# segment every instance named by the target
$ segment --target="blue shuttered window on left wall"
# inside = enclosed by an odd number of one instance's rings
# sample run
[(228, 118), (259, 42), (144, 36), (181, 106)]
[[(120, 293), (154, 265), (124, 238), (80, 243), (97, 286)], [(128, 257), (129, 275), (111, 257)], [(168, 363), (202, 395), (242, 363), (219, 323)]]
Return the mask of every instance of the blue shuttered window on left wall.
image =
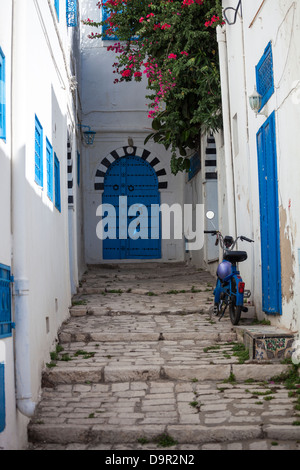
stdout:
[(6, 139), (6, 91), (5, 70), (5, 57), (1, 48), (0, 49), (0, 138), (4, 140)]
[(10, 267), (0, 264), (0, 339), (3, 338), (10, 337), (12, 334), (12, 328), (14, 328), (14, 324), (11, 320), (11, 283), (13, 282), (13, 278), (11, 275)]
[(43, 187), (43, 129), (36, 115), (35, 118), (35, 181), (39, 186)]
[(61, 199), (60, 180), (60, 163), (58, 159), (56, 154), (54, 152), (54, 175), (55, 195), (55, 207), (59, 210), (57, 211), (61, 212)]

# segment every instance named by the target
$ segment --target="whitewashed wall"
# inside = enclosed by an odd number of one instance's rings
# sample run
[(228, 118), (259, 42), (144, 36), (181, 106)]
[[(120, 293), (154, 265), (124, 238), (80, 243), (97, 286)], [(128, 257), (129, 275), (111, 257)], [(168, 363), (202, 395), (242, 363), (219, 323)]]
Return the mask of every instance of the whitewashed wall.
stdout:
[[(11, 31), (12, 5), (12, 1), (0, 2), (0, 16), (1, 20), (0, 35), (0, 46), (5, 56), (6, 76), (6, 140), (0, 139), (0, 218), (1, 222), (0, 237), (0, 263), (7, 266), (11, 266), (11, 203), (11, 129), (10, 125), (11, 119)], [(0, 339), (0, 362), (4, 364), (5, 374), (6, 426), (4, 431), (0, 435), (0, 450), (8, 447), (9, 443), (13, 443), (13, 448), (16, 448), (19, 438), (22, 438), (16, 426), (16, 416), (14, 362), (13, 338)]]
[[(299, 229), (299, 165), (297, 136), (300, 120), (299, 78), (300, 80), (299, 41), (300, 5), (290, 0), (269, 0), (263, 1), (243, 2), (243, 23), (239, 15), (235, 25), (226, 25), (229, 83), (230, 109), (228, 113), (231, 126), (231, 148), (233, 159), (237, 231), (255, 239), (255, 245), (250, 250), (250, 259), (242, 265), (245, 270), (241, 270), (246, 282), (252, 284), (253, 296), (259, 318), (263, 318), (261, 306), (260, 222), (256, 138), (256, 134), (266, 119), (264, 115), (255, 116), (248, 104), (248, 98), (254, 92), (255, 78), (255, 67), (259, 61), (267, 45), (271, 40), (273, 55), (275, 92), (264, 109), (267, 116), (275, 110), (277, 142), (277, 159), (280, 229), (282, 292), (282, 316), (267, 316), (274, 323), (298, 331), (300, 325), (299, 308)], [(222, 7), (232, 6), (232, 2), (225, 0)]]
[[(0, 142), (0, 208), (1, 224), (0, 263), (11, 265), (14, 276), (13, 316), (16, 326), (13, 339), (6, 340), (6, 427), (0, 435), (0, 449), (22, 449), (27, 445), (27, 425), (29, 417), (39, 399), (42, 369), (50, 359), (49, 352), (54, 349), (58, 330), (64, 320), (68, 317), (71, 300), (69, 258), (67, 164), (67, 131), (70, 124), (76, 129), (76, 101), (70, 90), (70, 81), (77, 58), (73, 55), (71, 67), (69, 53), (74, 34), (66, 26), (66, 2), (60, 1), (60, 19), (58, 23), (52, 0), (36, 0), (32, 1), (14, 0), (0, 3), (0, 47), (6, 50), (7, 104), (7, 143)], [(54, 203), (47, 197), (47, 177), (45, 140), (47, 136), (60, 162), (61, 213), (56, 209)], [(34, 182), (35, 163), (35, 114), (43, 127), (43, 189)], [(14, 376), (14, 368), (16, 368), (16, 391)], [(10, 194), (10, 179), (12, 183), (12, 190)], [(79, 235), (76, 243), (81, 244)], [(13, 48), (9, 47), (13, 38)], [(2, 189), (7, 194), (3, 198)]]

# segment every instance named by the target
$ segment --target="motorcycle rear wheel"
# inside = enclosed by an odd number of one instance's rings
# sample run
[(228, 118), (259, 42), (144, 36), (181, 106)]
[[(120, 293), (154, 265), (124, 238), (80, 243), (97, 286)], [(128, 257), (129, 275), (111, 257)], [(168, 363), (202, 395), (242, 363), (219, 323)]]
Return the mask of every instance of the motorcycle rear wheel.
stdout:
[(231, 301), (229, 307), (229, 311), (231, 323), (236, 326), (239, 323), (241, 315), (242, 310), (242, 306), (237, 306), (236, 303), (236, 297), (235, 293), (237, 292), (237, 288), (235, 279), (233, 277), (232, 281), (232, 285), (231, 288), (232, 292)]

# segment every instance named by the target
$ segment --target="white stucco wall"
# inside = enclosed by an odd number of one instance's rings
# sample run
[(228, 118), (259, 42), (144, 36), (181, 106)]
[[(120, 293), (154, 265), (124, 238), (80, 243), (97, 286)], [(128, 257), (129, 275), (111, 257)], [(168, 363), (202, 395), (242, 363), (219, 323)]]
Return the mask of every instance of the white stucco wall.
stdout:
[[(0, 263), (11, 267), (11, 130), (10, 126), (11, 108), (11, 29), (12, 1), (0, 2), (0, 18), (2, 18), (0, 32), (0, 48), (5, 56), (6, 82), (6, 140), (0, 139), (0, 219), (1, 223), (0, 240)], [(18, 443), (19, 437), (19, 433), (16, 424), (16, 414), (15, 393), (14, 386), (15, 382), (14, 371), (14, 362), (13, 337), (0, 339), (0, 363), (4, 364), (5, 376), (5, 393), (6, 413), (5, 420), (6, 426), (4, 430), (0, 435), (0, 450), (6, 448), (10, 442)]]
[[(54, 349), (58, 330), (62, 322), (68, 317), (71, 300), (69, 260), (67, 170), (67, 126), (71, 123), (76, 129), (76, 103), (70, 89), (70, 78), (75, 71), (74, 64), (78, 59), (74, 56), (70, 67), (69, 50), (73, 37), (72, 30), (67, 28), (65, 2), (60, 2), (60, 18), (58, 23), (53, 1), (40, 0), (29, 2), (15, 0), (12, 19), (10, 1), (0, 4), (0, 47), (6, 50), (7, 91), (7, 141), (5, 145), (0, 139), (0, 210), (1, 224), (0, 263), (11, 265), (14, 276), (13, 316), (16, 326), (13, 338), (5, 339), (6, 428), (0, 435), (0, 449), (22, 449), (27, 445), (27, 418), (16, 409), (15, 395), (19, 399), (24, 392), (19, 387), (19, 376), (23, 374), (31, 402), (38, 402), (41, 384), (41, 370), (50, 359), (49, 352)], [(61, 213), (47, 195), (46, 136), (51, 144), (60, 162)], [(35, 166), (35, 114), (43, 127), (43, 188), (39, 187), (34, 180)], [(81, 240), (80, 230), (76, 240), (76, 252)], [(17, 371), (15, 388), (14, 367)], [(28, 351), (26, 358), (22, 357), (24, 351)], [(13, 48), (9, 47), (13, 37)], [(79, 265), (84, 265), (81, 258)], [(12, 170), (10, 174), (10, 160)]]
[[(275, 110), (277, 159), (281, 257), (282, 294), (282, 316), (267, 316), (272, 322), (294, 330), (299, 330), (299, 265), (298, 250), (300, 241), (297, 228), (299, 217), (299, 187), (298, 183), (299, 167), (297, 136), (300, 120), (299, 79), (300, 74), (299, 49), (299, 34), (300, 12), (298, 3), (290, 0), (267, 0), (263, 1), (243, 2), (243, 26), (239, 16), (235, 25), (226, 25), (228, 56), (230, 107), (230, 115), (232, 135), (232, 150), (234, 157), (234, 170), (237, 230), (255, 239), (255, 244), (250, 251), (250, 258), (245, 275), (247, 282), (253, 280), (252, 285), (258, 318), (264, 318), (261, 309), (260, 223), (256, 139), (256, 134), (269, 115)], [(253, 93), (255, 82), (255, 68), (270, 40), (272, 44), (275, 90), (264, 110), (267, 115), (255, 115), (248, 105), (249, 96)], [(223, 7), (232, 6), (230, 1), (224, 0)]]

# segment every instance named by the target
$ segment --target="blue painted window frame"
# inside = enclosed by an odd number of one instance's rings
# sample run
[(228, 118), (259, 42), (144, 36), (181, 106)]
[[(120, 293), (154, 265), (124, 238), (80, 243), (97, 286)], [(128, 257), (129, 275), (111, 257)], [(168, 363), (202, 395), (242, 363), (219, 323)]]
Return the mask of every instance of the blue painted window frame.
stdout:
[(78, 23), (78, 9), (77, 0), (66, 0), (66, 16), (67, 26), (70, 27), (77, 27)]
[(6, 140), (6, 83), (5, 62), (5, 56), (1, 48), (0, 49), (0, 137), (1, 139)]
[(4, 431), (6, 424), (5, 417), (6, 419), (5, 412), (5, 365), (1, 361), (0, 366), (0, 433)]
[(54, 4), (55, 8), (58, 21), (59, 21), (59, 0), (54, 0)]
[(48, 139), (47, 137), (46, 140), (46, 155), (47, 175), (47, 194), (50, 200), (53, 201), (53, 148)]
[(6, 338), (12, 336), (12, 329), (14, 328), (14, 324), (11, 318), (11, 284), (13, 281), (13, 277), (11, 276), (11, 272), (10, 267), (2, 264), (0, 264), (0, 339)]
[[(103, 37), (102, 35), (102, 40), (118, 40), (118, 38), (115, 34), (114, 36), (110, 35), (105, 35), (106, 31), (108, 28), (108, 26), (104, 25), (102, 27), (102, 31)], [(105, 6), (105, 4), (103, 4), (102, 9), (102, 21), (104, 21), (106, 20), (108, 16), (108, 12)], [(106, 0), (105, 1), (104, 3), (106, 3)]]
[(263, 108), (273, 94), (274, 92), (274, 84), (273, 63), (272, 44), (269, 42), (261, 58), (256, 67), (256, 85), (258, 93), (262, 96), (262, 102), (260, 110)]
[(35, 182), (40, 186), (43, 188), (43, 129), (36, 115), (35, 118)]
[(61, 211), (61, 199), (60, 180), (60, 162), (55, 152), (54, 154), (54, 174), (55, 194), (55, 206), (60, 213)]

